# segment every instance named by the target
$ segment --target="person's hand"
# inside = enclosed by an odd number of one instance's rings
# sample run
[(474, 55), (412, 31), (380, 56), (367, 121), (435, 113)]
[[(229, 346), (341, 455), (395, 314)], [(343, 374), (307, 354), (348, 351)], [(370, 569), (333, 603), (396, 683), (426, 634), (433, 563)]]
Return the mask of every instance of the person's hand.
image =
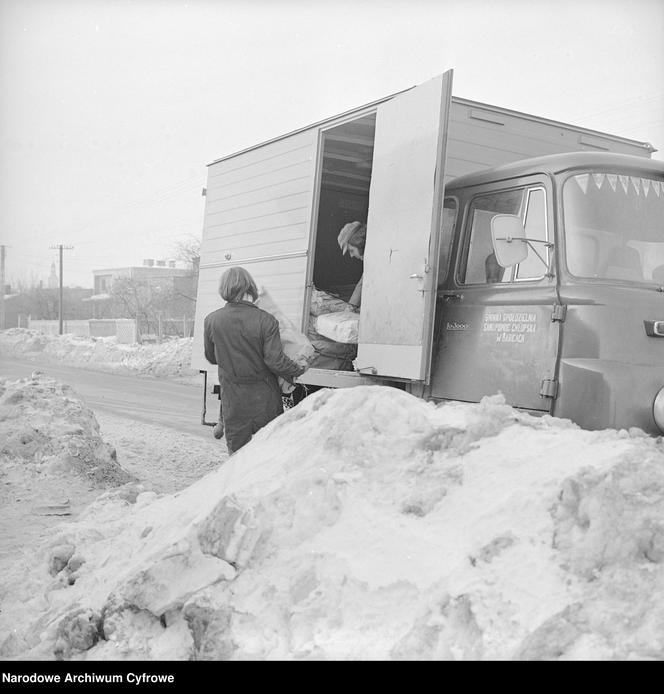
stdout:
[(302, 370), (297, 374), (298, 376), (305, 372), (309, 367), (309, 362), (306, 357), (299, 353), (293, 360), (298, 367)]

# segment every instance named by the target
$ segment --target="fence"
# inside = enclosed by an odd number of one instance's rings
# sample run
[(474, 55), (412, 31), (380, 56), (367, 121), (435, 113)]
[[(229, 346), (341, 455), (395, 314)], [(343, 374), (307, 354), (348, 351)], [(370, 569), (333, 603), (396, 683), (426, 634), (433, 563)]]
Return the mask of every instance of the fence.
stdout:
[(95, 337), (116, 336), (118, 343), (132, 344), (137, 342), (137, 325), (135, 319), (92, 319), (88, 321), (90, 326), (90, 335)]
[(141, 342), (160, 342), (163, 338), (174, 337), (193, 337), (194, 320), (185, 317), (181, 318), (169, 318), (157, 317), (157, 320), (140, 320), (138, 324), (138, 329)]
[[(115, 336), (118, 342), (128, 344), (137, 342), (137, 328), (135, 319), (91, 319), (89, 320), (63, 320), (63, 333), (89, 337), (104, 337)], [(28, 316), (27, 327), (49, 334), (59, 335), (59, 320), (31, 320)]]
[[(119, 343), (129, 344), (139, 342), (160, 342), (164, 339), (175, 337), (193, 337), (194, 320), (183, 317), (182, 319), (160, 318), (154, 321), (137, 320), (133, 319), (107, 319), (63, 320), (63, 333), (89, 337), (103, 337), (116, 336)], [(59, 335), (59, 320), (32, 320), (28, 315), (25, 327), (37, 330), (48, 334)]]

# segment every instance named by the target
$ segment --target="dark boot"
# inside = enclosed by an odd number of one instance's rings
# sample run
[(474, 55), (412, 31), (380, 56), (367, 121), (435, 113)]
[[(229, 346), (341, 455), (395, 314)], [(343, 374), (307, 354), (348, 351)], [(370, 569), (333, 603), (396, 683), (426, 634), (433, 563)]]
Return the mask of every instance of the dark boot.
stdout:
[(222, 414), (222, 407), (220, 402), (219, 414), (218, 423), (214, 426), (213, 431), (213, 435), (215, 439), (221, 439), (224, 435), (224, 426)]

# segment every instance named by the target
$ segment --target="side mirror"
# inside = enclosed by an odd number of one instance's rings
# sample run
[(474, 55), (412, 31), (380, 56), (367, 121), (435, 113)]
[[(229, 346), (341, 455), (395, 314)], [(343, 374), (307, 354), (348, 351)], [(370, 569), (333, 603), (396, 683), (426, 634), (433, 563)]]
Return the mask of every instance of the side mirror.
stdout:
[(515, 265), (523, 261), (528, 255), (528, 243), (526, 239), (525, 230), (520, 217), (516, 215), (504, 214), (497, 214), (491, 218), (491, 231), (493, 251), (500, 266), (507, 267)]

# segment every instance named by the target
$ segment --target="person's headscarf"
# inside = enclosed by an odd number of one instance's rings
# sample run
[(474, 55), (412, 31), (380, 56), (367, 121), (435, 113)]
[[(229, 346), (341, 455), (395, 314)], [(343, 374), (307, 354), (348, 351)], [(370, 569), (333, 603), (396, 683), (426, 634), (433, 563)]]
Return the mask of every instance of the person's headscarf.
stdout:
[(338, 243), (343, 255), (347, 252), (349, 245), (353, 245), (363, 250), (364, 242), (366, 238), (366, 225), (358, 221), (348, 223), (340, 230), (338, 237)]

